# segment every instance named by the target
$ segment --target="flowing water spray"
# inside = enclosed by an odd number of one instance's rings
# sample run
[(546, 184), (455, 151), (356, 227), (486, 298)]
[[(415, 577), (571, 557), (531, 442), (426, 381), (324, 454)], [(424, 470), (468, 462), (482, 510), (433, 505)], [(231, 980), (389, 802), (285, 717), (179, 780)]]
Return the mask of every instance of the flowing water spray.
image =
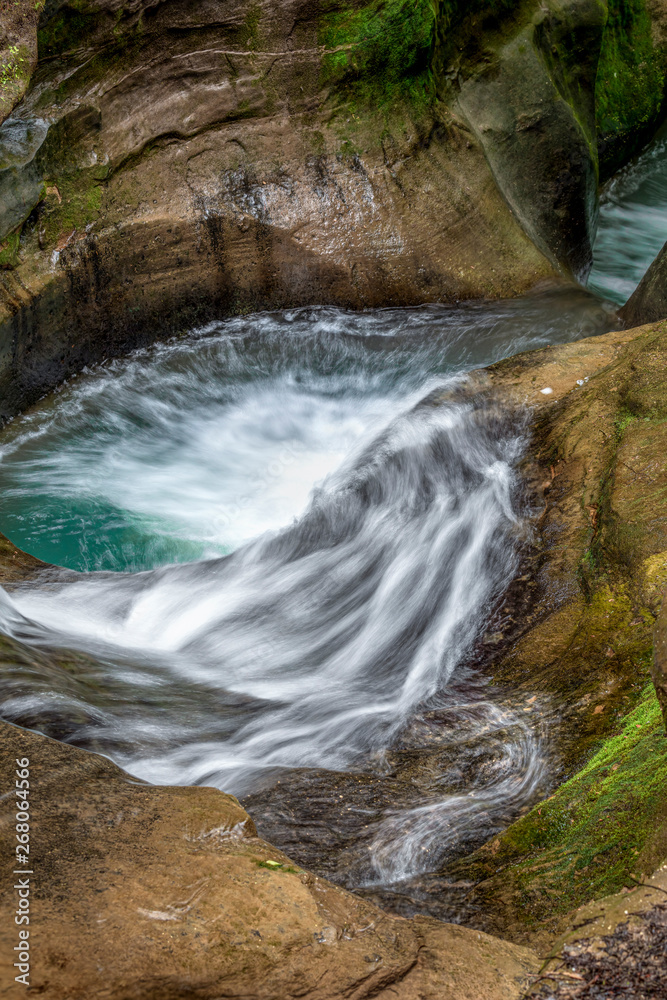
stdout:
[(667, 126), (663, 125), (649, 147), (610, 181), (602, 195), (598, 230), (594, 250), (594, 261), (588, 284), (589, 290), (615, 303), (622, 304), (630, 297), (650, 265), (667, 240)]
[[(6, 519), (48, 548), (60, 546), (74, 568), (171, 564), (135, 572), (54, 575), (0, 596), (0, 628), (32, 649), (78, 651), (75, 656), (34, 658), (28, 671), (5, 664), (0, 692), (2, 717), (110, 754), (134, 774), (155, 782), (209, 783), (243, 795), (277, 787), (282, 775), (363, 773), (379, 788), (385, 780), (387, 757), (441, 711), (434, 740), (450, 761), (467, 761), (456, 789), (446, 765), (432, 765), (430, 780), (404, 783), (409, 792), (356, 830), (358, 844), (338, 871), (352, 884), (390, 884), (436, 868), (447, 856), (485, 839), (537, 795), (548, 771), (539, 732), (516, 706), (498, 703), (466, 663), (500, 596), (515, 575), (525, 531), (517, 465), (525, 446), (525, 415), (503, 412), (454, 372), (545, 341), (546, 311), (537, 299), (480, 310), (392, 310), (363, 316), (320, 309), (234, 321), (184, 342), (176, 341), (91, 373), (15, 423), (4, 438), (1, 468)], [(582, 293), (571, 314), (563, 297), (562, 326), (549, 328), (549, 339), (568, 339), (613, 325), (608, 313)], [(34, 493), (57, 518), (42, 517)], [(32, 516), (23, 522), (27, 497), (33, 497)]]

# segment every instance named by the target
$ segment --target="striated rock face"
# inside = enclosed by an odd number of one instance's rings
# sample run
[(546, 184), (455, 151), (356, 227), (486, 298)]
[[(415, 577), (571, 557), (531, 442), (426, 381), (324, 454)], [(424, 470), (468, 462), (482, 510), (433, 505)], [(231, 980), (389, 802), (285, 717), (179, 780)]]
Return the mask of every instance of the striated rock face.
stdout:
[(586, 275), (597, 193), (596, 74), (609, 11), (602, 0), (515, 4), (503, 0), (432, 4), (430, 0), (309, 4), (296, 0), (258, 3), (90, 0), (84, 4), (48, 0), (38, 16), (38, 63), (24, 98), (0, 128), (0, 417), (5, 418), (83, 365), (225, 313), (317, 302), (359, 307), (488, 296), (512, 296), (542, 281)]
[[(110, 996), (125, 1000), (175, 1000), (179, 998), (239, 997), (278, 1000), (294, 995), (321, 1000), (343, 997), (413, 1000), (513, 1000), (523, 993), (539, 964), (534, 953), (483, 934), (424, 918), (411, 921), (395, 918), (304, 870), (257, 837), (252, 821), (234, 798), (211, 788), (161, 788), (140, 784), (105, 759), (0, 722), (0, 756), (5, 775), (13, 775), (16, 758), (30, 760), (32, 898), (30, 915), (31, 987), (47, 1000), (85, 1000)], [(0, 932), (3, 997), (21, 996), (26, 986), (13, 983), (18, 926), (4, 918)], [(0, 826), (0, 838), (5, 859), (15, 854), (14, 817), (5, 808)], [(2, 889), (3, 913), (11, 915), (17, 906), (11, 878), (5, 878)]]

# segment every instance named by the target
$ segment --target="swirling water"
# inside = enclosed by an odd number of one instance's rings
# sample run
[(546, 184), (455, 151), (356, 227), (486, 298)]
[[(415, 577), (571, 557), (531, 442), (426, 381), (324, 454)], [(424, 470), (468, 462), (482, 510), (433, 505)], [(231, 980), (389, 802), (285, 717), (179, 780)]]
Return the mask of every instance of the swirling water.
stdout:
[(526, 349), (612, 329), (612, 313), (584, 292), (560, 292), (499, 304), (378, 311), (362, 315), (320, 308), (235, 319), (87, 372), (9, 426), (0, 443), (0, 525), (19, 546), (71, 570), (0, 595), (1, 630), (32, 648), (79, 651), (75, 660), (36, 660), (29, 674), (4, 663), (0, 680), (1, 716), (109, 754), (134, 774), (152, 781), (213, 784), (249, 798), (258, 827), (311, 863), (351, 886), (400, 887), (487, 838), (543, 793), (550, 777), (538, 713), (490, 691), (474, 667), (474, 648), (517, 570), (527, 514), (516, 468), (525, 444), (525, 415), (498, 412), (490, 399), (466, 391), (465, 371)]
[[(542, 791), (549, 774), (538, 730), (517, 707), (493, 697), (469, 663), (473, 647), (517, 567), (525, 513), (516, 468), (524, 443), (523, 416), (497, 413), (490, 401), (465, 393), (464, 371), (529, 348), (603, 331), (614, 325), (610, 312), (583, 292), (563, 292), (507, 303), (352, 314), (328, 308), (232, 320), (87, 372), (7, 428), (0, 447), (1, 524), (17, 544), (52, 562), (94, 574), (57, 576), (2, 596), (2, 630), (28, 645), (82, 651), (76, 666), (35, 668), (29, 676), (5, 666), (0, 693), (3, 717), (108, 753), (139, 777), (158, 782), (208, 783), (258, 799), (257, 823), (290, 799), (289, 783), (306, 773), (326, 800), (325, 810), (340, 814), (339, 794), (331, 790), (342, 774), (364, 775), (380, 805), (357, 804), (341, 835), (345, 848), (326, 861), (318, 847), (318, 817), (309, 827), (299, 807), (269, 828), (276, 840), (314, 843), (313, 862), (351, 885), (394, 885), (436, 868), (447, 856), (485, 839)], [(421, 779), (391, 757), (407, 742), (423, 761)], [(381, 792), (393, 767), (401, 784), (388, 799)]]

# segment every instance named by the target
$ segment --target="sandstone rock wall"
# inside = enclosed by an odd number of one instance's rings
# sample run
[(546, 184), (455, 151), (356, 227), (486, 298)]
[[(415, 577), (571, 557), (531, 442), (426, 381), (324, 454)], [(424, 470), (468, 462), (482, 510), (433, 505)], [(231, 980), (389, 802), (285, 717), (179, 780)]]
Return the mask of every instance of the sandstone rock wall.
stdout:
[(137, 2), (48, 0), (40, 12), (37, 36), (38, 62), (24, 97), (0, 127), (0, 416), (5, 418), (84, 364), (226, 313), (320, 302), (356, 307), (515, 295), (540, 282), (584, 277), (590, 264), (597, 192), (595, 76), (608, 12), (603, 0), (453, 3), (431, 1), (309, 4), (298, 1), (231, 4), (230, 0)]

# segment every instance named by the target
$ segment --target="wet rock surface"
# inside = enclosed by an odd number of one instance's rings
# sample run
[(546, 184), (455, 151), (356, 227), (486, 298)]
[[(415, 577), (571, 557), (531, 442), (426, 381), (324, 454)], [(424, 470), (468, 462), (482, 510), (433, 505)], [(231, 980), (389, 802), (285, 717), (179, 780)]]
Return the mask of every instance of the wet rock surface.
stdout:
[(530, 398), (551, 387), (535, 421), (535, 482), (541, 482), (545, 503), (539, 524), (544, 562), (535, 577), (536, 595), (528, 631), (509, 646), (492, 668), (495, 682), (556, 700), (560, 714), (551, 731), (565, 784), (478, 853), (444, 871), (452, 881), (473, 881), (462, 908), (476, 924), (522, 941), (558, 933), (569, 913), (589, 900), (619, 889), (632, 871), (651, 872), (665, 854), (665, 771), (667, 756), (662, 718), (651, 679), (654, 623), (660, 609), (667, 571), (661, 485), (664, 472), (665, 326), (658, 324), (516, 359), (490, 370), (491, 378)]
[[(31, 913), (31, 987), (47, 998), (152, 998), (235, 996), (283, 998), (294, 994), (316, 998), (340, 997), (465, 998), (518, 998), (538, 965), (532, 952), (470, 930), (443, 925), (433, 920), (401, 921), (304, 870), (256, 836), (253, 822), (234, 798), (211, 788), (162, 788), (138, 783), (106, 759), (2, 723), (0, 727), (0, 747), (4, 772), (13, 772), (16, 759), (30, 758), (32, 902)], [(5, 919), (1, 932), (3, 996), (18, 996), (25, 986), (13, 983), (14, 923)], [(5, 859), (14, 853), (13, 817), (6, 812), (0, 828)], [(3, 886), (3, 913), (15, 907), (11, 878)]]
[[(623, 157), (627, 135), (654, 122), (661, 100), (657, 81), (664, 49), (660, 2), (628, 26), (601, 3), (573, 0), (567, 3), (446, 5), (438, 14), (429, 3), (314, 7), (292, 0), (280, 4), (138, 3), (121, 8), (108, 0), (96, 0), (82, 9), (51, 1), (38, 14), (38, 61), (26, 93), (0, 128), (0, 416), (5, 419), (87, 364), (226, 314), (316, 302), (362, 307), (515, 295), (543, 281), (556, 282), (587, 274), (597, 194), (597, 130), (616, 127), (619, 109), (625, 112), (615, 155)], [(609, 73), (618, 83), (601, 127), (596, 82), (598, 57), (613, 51)], [(648, 109), (637, 108), (632, 83), (643, 73), (646, 66), (655, 92)], [(632, 43), (642, 35), (638, 70)]]
[(661, 320), (667, 316), (667, 245), (660, 252), (650, 266), (637, 288), (623, 308), (620, 314), (628, 326), (632, 327)]

